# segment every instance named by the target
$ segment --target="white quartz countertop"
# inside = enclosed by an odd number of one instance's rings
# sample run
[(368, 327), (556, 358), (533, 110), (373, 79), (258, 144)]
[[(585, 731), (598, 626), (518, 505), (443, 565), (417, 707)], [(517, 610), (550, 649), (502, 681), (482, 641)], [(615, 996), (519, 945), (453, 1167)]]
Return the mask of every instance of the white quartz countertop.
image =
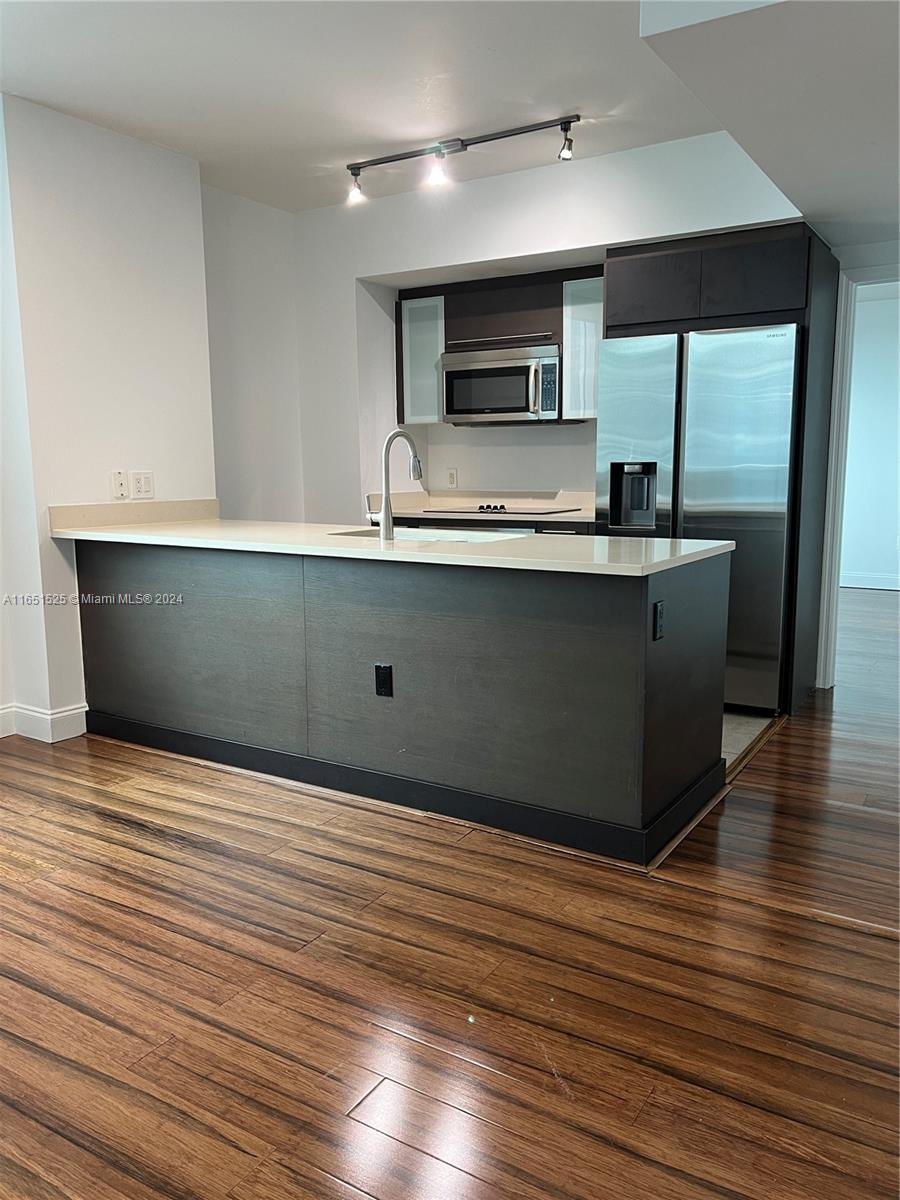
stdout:
[(734, 550), (734, 541), (592, 537), (583, 535), (525, 534), (498, 531), (435, 529), (397, 529), (394, 543), (381, 547), (376, 530), (362, 530), (352, 526), (211, 519), (132, 524), (66, 526), (52, 513), (52, 536), (62, 539), (233, 550), (374, 560), (628, 576), (644, 576)]

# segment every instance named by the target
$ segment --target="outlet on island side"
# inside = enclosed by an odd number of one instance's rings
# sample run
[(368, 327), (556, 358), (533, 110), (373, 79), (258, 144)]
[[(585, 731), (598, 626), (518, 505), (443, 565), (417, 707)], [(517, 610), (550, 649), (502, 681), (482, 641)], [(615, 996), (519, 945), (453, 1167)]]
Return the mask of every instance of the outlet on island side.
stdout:
[(652, 637), (654, 641), (661, 640), (664, 636), (665, 601), (658, 601), (653, 604), (653, 632)]
[(393, 684), (392, 665), (386, 664), (376, 663), (374, 667), (375, 673), (375, 691), (377, 696), (388, 697), (393, 697)]
[(448, 489), (458, 489), (458, 470), (455, 466), (448, 468)]

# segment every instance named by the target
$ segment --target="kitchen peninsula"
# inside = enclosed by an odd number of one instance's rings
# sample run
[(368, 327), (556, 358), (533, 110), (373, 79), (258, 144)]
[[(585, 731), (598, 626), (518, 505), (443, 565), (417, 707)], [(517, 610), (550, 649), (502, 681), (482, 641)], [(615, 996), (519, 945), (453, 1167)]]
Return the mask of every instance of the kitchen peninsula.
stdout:
[(649, 862), (722, 788), (725, 773), (720, 750), (731, 542), (537, 535), (487, 530), (398, 530), (395, 542), (381, 546), (377, 531), (318, 525), (211, 520), (92, 526), (81, 507), (77, 525), (62, 508), (50, 511), (54, 538), (76, 542), (89, 731), (439, 813), (638, 863)]

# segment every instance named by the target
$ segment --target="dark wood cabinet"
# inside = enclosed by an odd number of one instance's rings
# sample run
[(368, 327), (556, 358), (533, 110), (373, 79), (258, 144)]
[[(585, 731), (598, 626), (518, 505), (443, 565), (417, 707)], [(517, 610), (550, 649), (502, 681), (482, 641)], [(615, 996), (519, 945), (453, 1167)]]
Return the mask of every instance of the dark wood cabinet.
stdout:
[(702, 251), (702, 280), (700, 294), (700, 317), (711, 317), (803, 309), (806, 305), (809, 243), (807, 237), (791, 237), (768, 241), (723, 246)]
[(687, 320), (698, 317), (700, 312), (701, 255), (697, 250), (608, 259), (605, 270), (606, 327), (667, 321)]
[(489, 348), (495, 345), (534, 345), (562, 343), (562, 280), (554, 279), (549, 281), (514, 283), (503, 281), (502, 286), (486, 286), (482, 281), (468, 289), (448, 288), (445, 294), (445, 331), (447, 352), (472, 348)]
[(811, 232), (807, 226), (800, 224), (711, 235), (643, 247), (621, 247), (610, 251), (605, 270), (605, 303), (607, 336), (626, 336), (642, 332), (684, 332), (693, 328), (712, 328), (719, 322), (752, 323), (756, 315), (796, 313), (806, 309)]
[[(549, 345), (563, 346), (568, 332), (578, 351), (578, 337), (572, 338), (572, 304), (578, 304), (578, 333), (593, 325), (600, 337), (603, 267), (595, 264), (533, 274), (482, 279), (399, 291), (396, 313), (397, 416), (399, 424), (440, 422), (442, 407), (440, 357), (444, 351), (457, 352)], [(591, 415), (586, 409), (583, 396), (578, 396), (566, 385), (564, 368), (563, 382), (570, 415), (579, 420)], [(577, 300), (563, 290), (582, 280), (593, 285)], [(568, 305), (569, 317), (563, 315)]]

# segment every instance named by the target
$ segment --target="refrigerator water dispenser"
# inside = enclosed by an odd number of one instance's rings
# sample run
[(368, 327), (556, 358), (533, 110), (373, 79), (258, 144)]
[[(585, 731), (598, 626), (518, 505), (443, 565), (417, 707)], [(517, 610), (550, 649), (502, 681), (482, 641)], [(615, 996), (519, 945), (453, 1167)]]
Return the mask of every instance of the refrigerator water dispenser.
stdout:
[(611, 462), (610, 467), (610, 510), (609, 521), (610, 527), (629, 528), (656, 528), (657, 473), (657, 462)]

